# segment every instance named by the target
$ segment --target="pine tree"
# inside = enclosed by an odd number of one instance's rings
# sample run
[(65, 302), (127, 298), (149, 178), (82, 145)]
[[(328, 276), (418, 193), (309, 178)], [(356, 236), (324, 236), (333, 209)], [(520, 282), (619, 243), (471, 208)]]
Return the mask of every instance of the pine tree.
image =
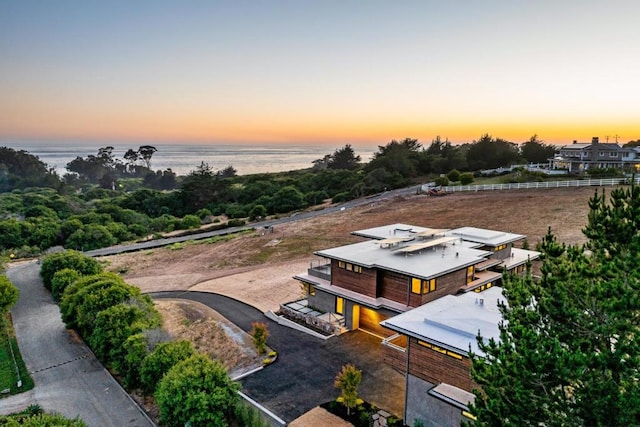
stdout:
[(472, 377), (483, 389), (476, 392), (476, 404), (470, 409), (477, 417), (476, 425), (487, 426), (606, 426), (640, 425), (640, 342), (635, 338), (640, 337), (640, 239), (638, 235), (640, 220), (640, 191), (635, 185), (628, 189), (613, 190), (608, 204), (604, 195), (596, 193), (589, 203), (590, 211), (584, 232), (589, 241), (583, 246), (566, 246), (557, 242), (550, 229), (541, 245), (542, 256), (541, 278), (535, 280), (530, 272), (524, 277), (505, 277), (504, 286), (505, 303), (500, 306), (503, 317), (499, 341), (479, 339), (482, 355), (473, 355)]

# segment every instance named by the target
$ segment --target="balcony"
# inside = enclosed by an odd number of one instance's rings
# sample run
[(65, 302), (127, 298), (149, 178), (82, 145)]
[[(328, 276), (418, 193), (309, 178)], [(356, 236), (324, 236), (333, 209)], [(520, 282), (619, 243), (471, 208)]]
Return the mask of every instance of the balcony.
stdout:
[(330, 262), (322, 261), (311, 261), (310, 266), (308, 270), (308, 275), (315, 277), (331, 282), (331, 266)]

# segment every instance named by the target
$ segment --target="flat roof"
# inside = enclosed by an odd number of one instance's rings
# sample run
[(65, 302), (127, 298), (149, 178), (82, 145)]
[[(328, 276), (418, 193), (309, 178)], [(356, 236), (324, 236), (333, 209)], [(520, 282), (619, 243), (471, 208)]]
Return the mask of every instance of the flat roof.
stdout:
[(403, 246), (399, 246), (394, 248), (381, 246), (381, 241), (373, 240), (317, 251), (315, 255), (355, 264), (369, 268), (380, 268), (424, 279), (428, 279), (477, 264), (485, 260), (492, 253), (487, 251), (473, 248), (458, 239), (441, 243), (436, 246), (408, 252), (402, 250)]
[(374, 239), (384, 239), (402, 237), (414, 237), (420, 233), (424, 232), (429, 233), (433, 231), (446, 231), (446, 230), (426, 228), (424, 227), (410, 225), (398, 223), (354, 231), (353, 230), (352, 234), (363, 237)]
[(505, 301), (501, 287), (493, 287), (480, 293), (466, 293), (458, 296), (448, 295), (406, 312), (382, 321), (381, 325), (395, 331), (421, 340), (426, 341), (459, 353), (467, 354), (470, 348), (475, 354), (483, 354), (478, 347), (476, 337), (479, 331), (485, 340), (492, 338), (499, 340), (499, 324), (502, 318), (498, 308), (498, 301)]
[(449, 231), (448, 234), (459, 237), (465, 240), (481, 243), (490, 246), (496, 246), (524, 239), (526, 236), (518, 234), (507, 232), (484, 229), (473, 227), (461, 227)]

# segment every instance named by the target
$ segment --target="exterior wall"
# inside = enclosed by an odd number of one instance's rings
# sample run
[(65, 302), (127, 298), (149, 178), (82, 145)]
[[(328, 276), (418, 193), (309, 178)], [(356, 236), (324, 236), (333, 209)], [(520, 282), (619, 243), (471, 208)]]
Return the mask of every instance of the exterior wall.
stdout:
[(513, 243), (508, 243), (504, 249), (497, 251), (495, 251), (495, 247), (489, 246), (484, 246), (480, 248), (482, 250), (491, 251), (493, 255), (490, 255), (490, 258), (503, 260), (511, 256), (511, 250), (513, 246)]
[[(436, 278), (436, 290), (423, 295), (412, 294), (412, 302), (411, 306), (417, 307), (447, 295), (452, 295), (457, 293), (458, 289), (466, 284), (466, 269), (462, 269)], [(419, 303), (413, 305), (413, 299), (417, 299)]]
[(363, 268), (361, 273), (350, 271), (344, 268), (340, 268), (338, 260), (331, 260), (331, 284), (337, 286), (371, 297), (376, 298), (376, 269), (371, 269)]
[(475, 388), (479, 388), (472, 380), (470, 374), (470, 369), (471, 363), (469, 358), (465, 356), (460, 360), (421, 345), (418, 342), (415, 338), (409, 338), (409, 374), (434, 384), (438, 384), (443, 382), (470, 392)]
[(406, 373), (406, 368), (407, 356), (406, 349), (403, 351), (399, 349), (392, 346), (386, 345), (382, 345), (381, 357), (383, 362), (388, 365), (400, 372), (404, 374)]
[(406, 389), (405, 416), (404, 421), (406, 425), (414, 425), (415, 420), (420, 419), (425, 427), (459, 427), (466, 418), (462, 416), (462, 410), (459, 408), (428, 394), (428, 391), (436, 385), (423, 380), (412, 375), (408, 375)]
[(332, 294), (327, 293), (317, 288), (316, 289), (315, 296), (311, 295), (307, 296), (308, 305), (316, 308), (324, 312), (335, 312), (336, 297)]
[(379, 296), (397, 302), (407, 305), (410, 279), (408, 276), (388, 271), (379, 271), (381, 287)]

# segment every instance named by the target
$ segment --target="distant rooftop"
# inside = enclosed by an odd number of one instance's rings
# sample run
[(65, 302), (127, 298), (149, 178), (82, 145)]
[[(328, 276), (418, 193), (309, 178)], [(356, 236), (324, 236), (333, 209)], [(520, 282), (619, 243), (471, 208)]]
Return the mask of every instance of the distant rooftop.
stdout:
[(355, 231), (352, 234), (363, 237), (380, 240), (387, 242), (396, 242), (407, 241), (410, 239), (423, 239), (433, 237), (441, 237), (452, 236), (459, 237), (467, 241), (490, 246), (496, 246), (524, 239), (524, 235), (473, 227), (463, 227), (451, 230), (438, 228), (429, 228), (399, 223)]
[(406, 312), (382, 321), (381, 325), (395, 331), (439, 346), (465, 355), (470, 349), (477, 354), (482, 354), (477, 345), (476, 337), (479, 331), (484, 339), (499, 339), (499, 330), (498, 326), (502, 318), (498, 308), (498, 301), (505, 301), (500, 287), (494, 287), (479, 293), (468, 293), (457, 296), (448, 295)]
[(507, 232), (497, 231), (472, 227), (461, 227), (456, 229), (450, 230), (447, 234), (454, 236), (460, 237), (465, 240), (479, 243), (490, 246), (496, 246), (524, 239), (527, 236)]
[(381, 240), (383, 239), (409, 237), (416, 237), (417, 234), (423, 233), (422, 236), (445, 233), (448, 229), (435, 229), (409, 225), (400, 223), (396, 223), (362, 230), (353, 231), (352, 234), (363, 237)]

